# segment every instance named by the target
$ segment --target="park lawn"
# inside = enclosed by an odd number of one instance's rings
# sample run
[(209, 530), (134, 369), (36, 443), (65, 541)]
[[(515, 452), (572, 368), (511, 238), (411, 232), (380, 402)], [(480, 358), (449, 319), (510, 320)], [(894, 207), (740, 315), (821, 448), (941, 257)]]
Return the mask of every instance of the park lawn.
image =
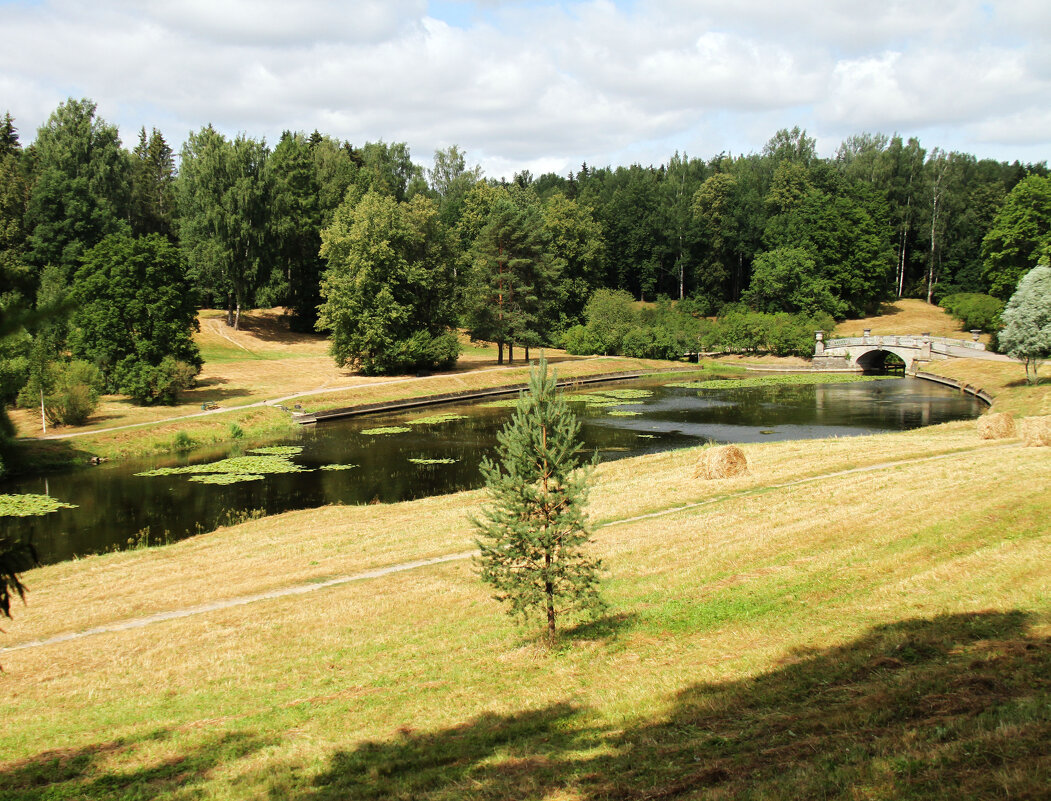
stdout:
[(1051, 366), (1044, 366), (1045, 373), (1037, 384), (1029, 385), (1026, 381), (1025, 369), (1022, 363), (995, 362), (976, 359), (952, 359), (932, 362), (923, 369), (927, 371), (963, 382), (985, 390), (996, 398), (991, 411), (1009, 413), (1017, 417), (1051, 415)]
[[(717, 483), (691, 479), (697, 449), (602, 464), (593, 481), (594, 548), (607, 565), (610, 612), (600, 623), (568, 629), (552, 652), (507, 619), (464, 559), (114, 633), (2, 653), (5, 727), (0, 737), (0, 795), (6, 798), (545, 798), (1038, 798), (1049, 781), (1051, 646), (1047, 513), (1051, 505), (1051, 449), (982, 441), (970, 422), (861, 438), (747, 445), (750, 475)], [(483, 497), (473, 492), (401, 504), (310, 510), (250, 522), (162, 548), (94, 557), (28, 572), (29, 603), (7, 627), (5, 646), (129, 617), (472, 548), (468, 513)]]
[[(877, 315), (865, 318), (844, 320), (838, 324), (832, 333), (832, 337), (861, 337), (866, 329), (870, 329), (873, 335), (903, 335), (929, 333), (933, 336), (967, 340), (973, 340), (970, 332), (963, 329), (959, 321), (942, 308), (918, 299), (901, 298), (894, 301), (883, 303)], [(982, 335), (979, 340), (988, 343), (989, 335)]]

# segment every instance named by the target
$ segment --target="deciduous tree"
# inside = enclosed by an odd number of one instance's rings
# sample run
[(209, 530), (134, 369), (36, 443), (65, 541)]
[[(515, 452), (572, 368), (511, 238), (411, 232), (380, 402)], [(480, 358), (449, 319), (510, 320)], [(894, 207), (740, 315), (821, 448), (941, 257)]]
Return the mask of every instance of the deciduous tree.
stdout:
[(1036, 384), (1038, 368), (1041, 362), (1051, 356), (1051, 262), (1045, 257), (1038, 266), (1026, 273), (1019, 282), (1017, 289), (1008, 302), (1002, 314), (1003, 329), (999, 335), (999, 346), (1013, 357), (1025, 361), (1027, 380)]

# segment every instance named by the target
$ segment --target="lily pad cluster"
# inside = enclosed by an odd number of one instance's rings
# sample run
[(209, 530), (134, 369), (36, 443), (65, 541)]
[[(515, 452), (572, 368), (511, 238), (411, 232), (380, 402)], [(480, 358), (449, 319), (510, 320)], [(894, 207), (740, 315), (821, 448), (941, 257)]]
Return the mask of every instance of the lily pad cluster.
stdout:
[(454, 413), (442, 413), (409, 421), (409, 425), (430, 425), (439, 424), (461, 419), (466, 419), (466, 415)]
[(409, 426), (386, 426), (384, 427), (380, 427), (362, 430), (360, 433), (366, 436), (375, 436), (391, 434), (406, 433), (412, 430)]
[(893, 376), (869, 376), (856, 374), (816, 373), (814, 374), (790, 374), (771, 376), (756, 376), (738, 379), (716, 379), (700, 381), (670, 383), (665, 387), (692, 389), (717, 389), (777, 386), (832, 384), (842, 384), (893, 378)]
[(209, 463), (177, 467), (159, 468), (134, 474), (146, 477), (190, 474), (190, 480), (199, 483), (225, 485), (250, 481), (262, 480), (265, 475), (304, 472), (310, 472), (310, 470), (292, 462), (291, 457), (301, 452), (302, 448), (295, 446), (274, 446), (273, 449), (256, 449), (253, 455), (232, 457)]
[(0, 517), (18, 517), (41, 516), (66, 508), (76, 508), (76, 505), (60, 501), (47, 495), (31, 494), (0, 494)]
[(353, 464), (344, 464), (335, 463), (322, 465), (318, 469), (325, 471), (342, 471), (356, 468), (359, 465)]
[(459, 460), (452, 458), (409, 458), (408, 461), (415, 464), (422, 465), (451, 464), (455, 463)]

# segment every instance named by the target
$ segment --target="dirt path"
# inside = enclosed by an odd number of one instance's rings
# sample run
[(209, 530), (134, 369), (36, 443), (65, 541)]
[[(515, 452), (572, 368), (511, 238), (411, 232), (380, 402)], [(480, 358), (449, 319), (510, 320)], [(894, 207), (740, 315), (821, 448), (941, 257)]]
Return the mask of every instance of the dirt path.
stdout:
[[(181, 420), (203, 417), (266, 406), (277, 406), (288, 401), (303, 397), (348, 391), (365, 387), (384, 386), (419, 381), (415, 376), (384, 381), (335, 387), (321, 387), (276, 398), (236, 406), (214, 409), (169, 417), (162, 419), (78, 432), (45, 435), (38, 439), (55, 440), (76, 438), (147, 426), (162, 425)], [(462, 377), (468, 375), (516, 369), (521, 369), (521, 364), (472, 370), (451, 374), (430, 376), (437, 379)]]
[[(321, 581), (312, 581), (270, 591), (233, 597), (175, 610), (122, 620), (76, 632), (69, 632), (0, 649), (0, 654), (25, 649), (47, 646), (107, 633), (113, 633), (141, 628), (149, 625), (264, 601), (311, 593), (325, 588), (372, 579), (440, 564), (466, 560), (475, 555), (475, 551), (466, 551), (425, 559), (405, 562)], [(968, 457), (973, 451), (1022, 447), (1018, 442), (1001, 445), (983, 445), (952, 452), (919, 457), (830, 472), (777, 484), (764, 485), (648, 513), (605, 522), (594, 526), (595, 530), (663, 517), (764, 492), (814, 483), (849, 475), (876, 472), (901, 466), (948, 459)]]

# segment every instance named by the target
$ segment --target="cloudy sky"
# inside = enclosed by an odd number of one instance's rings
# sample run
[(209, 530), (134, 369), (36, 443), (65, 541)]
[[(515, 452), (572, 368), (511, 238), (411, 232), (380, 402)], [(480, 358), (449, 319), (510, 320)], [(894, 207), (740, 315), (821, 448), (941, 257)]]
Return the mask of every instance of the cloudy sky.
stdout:
[(118, 125), (127, 144), (142, 126), (159, 128), (177, 150), (188, 132), (210, 122), (225, 133), (245, 132), (273, 143), (283, 129), (319, 131), (359, 144), (377, 140), (409, 142), (415, 161), (429, 166), (434, 149), (457, 144), (493, 178), (521, 171), (564, 173), (588, 164), (662, 163), (676, 150), (700, 157), (760, 150), (776, 129), (798, 125), (817, 138), (820, 153), (831, 156), (843, 137), (866, 130), (918, 136), (922, 143), (1004, 160), (1051, 160), (1051, 1), (884, 0), (393, 0), (0, 0), (0, 113), (9, 109), (27, 143), (54, 108), (68, 96), (92, 98), (101, 117)]

